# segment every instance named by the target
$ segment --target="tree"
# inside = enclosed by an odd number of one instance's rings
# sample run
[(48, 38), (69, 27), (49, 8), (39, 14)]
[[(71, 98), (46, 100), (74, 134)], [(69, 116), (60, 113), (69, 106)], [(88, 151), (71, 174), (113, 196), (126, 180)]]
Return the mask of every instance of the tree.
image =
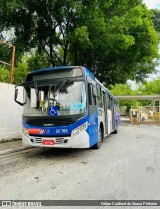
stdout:
[[(132, 88), (130, 84), (116, 84), (115, 86), (111, 85), (110, 88), (111, 93), (116, 96), (132, 95), (137, 95), (137, 91), (136, 90), (132, 90)], [(136, 106), (140, 104), (135, 100), (125, 100), (123, 101), (124, 100), (120, 101), (120, 105), (123, 106), (127, 106), (128, 111), (131, 107), (132, 106)]]
[(15, 30), (15, 43), (18, 51), (26, 52), (33, 48), (37, 50), (40, 57), (45, 52), (52, 66), (59, 65), (85, 65), (102, 81), (107, 85), (124, 82), (128, 79), (144, 80), (146, 74), (150, 73), (154, 70), (155, 66), (153, 59), (158, 56), (158, 37), (153, 25), (151, 13), (142, 2), (142, 0), (134, 0), (130, 1), (124, 0), (114, 0), (109, 1), (101, 0), (65, 0), (25, 0), (27, 1), (19, 0), (15, 2), (10, 0), (6, 1), (0, 0), (1, 4), (0, 15), (0, 25), (2, 25), (2, 29), (7, 29), (13, 27)]
[(2, 67), (0, 69), (0, 82), (8, 82), (9, 80), (9, 69)]
[(19, 62), (15, 68), (14, 73), (14, 83), (16, 84), (23, 83), (25, 78), (28, 73), (28, 67), (27, 62), (23, 61), (21, 62)]
[(2, 61), (8, 63), (8, 64), (11, 63), (11, 58), (12, 48), (10, 48), (7, 46), (1, 43), (0, 44), (0, 61)]
[(28, 58), (25, 59), (27, 63), (28, 67), (28, 71), (30, 72), (34, 70), (36, 70), (42, 68), (50, 67), (51, 64), (50, 63), (48, 58), (46, 54), (41, 52), (41, 55), (40, 55), (36, 52), (32, 53), (30, 53)]
[[(150, 81), (138, 85), (138, 89), (137, 90), (138, 94), (143, 95), (151, 95), (160, 94), (160, 77), (158, 77)], [(140, 105), (144, 106), (151, 105), (152, 103), (152, 101), (150, 100), (148, 101), (140, 101)]]
[[(2, 14), (1, 18), (6, 20), (6, 24), (5, 27), (15, 27), (15, 37), (16, 35), (15, 44), (24, 52), (28, 51), (31, 48), (37, 48), (40, 55), (42, 50), (45, 51), (49, 58), (52, 65), (53, 66), (60, 64), (66, 65), (67, 60), (67, 56), (69, 45), (69, 39), (71, 39), (71, 35), (76, 25), (82, 9), (82, 5), (78, 1), (70, 0), (65, 1), (61, 0), (42, 0), (38, 1), (32, 0), (22, 1), (24, 0), (19, 0), (16, 4), (11, 1), (2, 4), (3, 8), (8, 8), (8, 12), (2, 11), (3, 16)], [(63, 51), (63, 59), (58, 55), (57, 47), (61, 47)], [(3, 18), (4, 12), (7, 18)]]
[[(139, 84), (137, 89), (133, 91), (131, 85), (127, 84), (116, 84), (115, 86), (113, 85), (110, 86), (110, 91), (111, 91), (113, 95), (119, 96), (128, 95), (153, 95), (160, 94), (160, 76), (150, 81), (148, 81), (142, 84)], [(137, 100), (139, 101), (133, 100), (123, 100), (125, 101), (120, 101), (120, 105), (123, 106), (127, 106), (128, 108), (128, 109), (132, 106), (145, 106), (153, 104), (151, 100)]]
[[(117, 1), (115, 1), (115, 4), (108, 8), (104, 8), (106, 16), (107, 21), (108, 19), (106, 29), (107, 33), (104, 45), (108, 49), (99, 54), (99, 60), (95, 65), (97, 64), (97, 70), (96, 74), (98, 74), (101, 81), (106, 81), (106, 83), (112, 83), (112, 84), (121, 82), (125, 83), (127, 79), (135, 79), (138, 81), (140, 81), (146, 77), (146, 73), (150, 73), (154, 70), (155, 64), (153, 61), (153, 57), (157, 57), (158, 49), (158, 40), (156, 32), (153, 29), (153, 22), (152, 24), (150, 13), (144, 5), (138, 3), (138, 1), (133, 1), (133, 5), (125, 1), (121, 2), (120, 6)], [(101, 52), (103, 49), (100, 48), (96, 51)], [(112, 10), (112, 15), (109, 14)]]
[(151, 9), (152, 14), (152, 18), (154, 25), (155, 30), (160, 33), (160, 10), (156, 9), (152, 10)]
[(16, 84), (24, 82), (26, 75), (30, 72), (34, 70), (41, 69), (39, 68), (44, 68), (49, 65), (49, 62), (47, 58), (45, 53), (44, 52), (41, 56), (37, 54), (37, 52), (33, 51), (35, 52), (31, 52), (27, 53), (23, 56), (22, 56), (20, 61), (16, 64), (14, 72), (14, 83)]
[(141, 83), (138, 88), (138, 92), (143, 95), (147, 95), (160, 94), (160, 75), (159, 77), (147, 82), (146, 83), (142, 85)]

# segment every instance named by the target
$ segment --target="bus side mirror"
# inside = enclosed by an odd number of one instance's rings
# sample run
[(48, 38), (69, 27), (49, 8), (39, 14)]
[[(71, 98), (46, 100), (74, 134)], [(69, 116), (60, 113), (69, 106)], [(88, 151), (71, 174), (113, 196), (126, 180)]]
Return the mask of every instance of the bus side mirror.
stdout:
[(15, 89), (15, 101), (16, 101), (18, 94), (18, 89)]
[(15, 102), (22, 106), (26, 104), (27, 103), (25, 94), (24, 89), (21, 85), (19, 85), (15, 87), (15, 91), (14, 100)]

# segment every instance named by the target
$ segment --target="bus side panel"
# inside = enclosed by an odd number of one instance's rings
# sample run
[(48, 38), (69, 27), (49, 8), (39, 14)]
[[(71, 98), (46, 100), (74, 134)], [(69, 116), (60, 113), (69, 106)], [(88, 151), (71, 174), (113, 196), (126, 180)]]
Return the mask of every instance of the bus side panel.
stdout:
[(113, 124), (112, 121), (112, 111), (111, 110), (107, 110), (108, 126), (108, 134), (109, 134), (113, 131), (112, 128), (113, 128), (112, 125)]
[(90, 147), (97, 143), (98, 141), (98, 133), (99, 135), (98, 130), (98, 108), (95, 106), (89, 106), (89, 120), (88, 118), (89, 124), (88, 129), (90, 141)]

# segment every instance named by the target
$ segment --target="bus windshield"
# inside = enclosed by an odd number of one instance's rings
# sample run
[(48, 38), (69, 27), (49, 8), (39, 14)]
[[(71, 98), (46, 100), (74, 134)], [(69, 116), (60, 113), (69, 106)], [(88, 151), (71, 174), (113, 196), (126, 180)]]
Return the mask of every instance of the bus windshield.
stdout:
[(24, 116), (62, 116), (80, 114), (86, 112), (86, 93), (85, 86), (84, 82), (81, 81), (73, 82), (65, 80), (61, 82), (53, 84), (43, 85), (39, 85), (35, 83), (36, 85), (30, 87), (26, 87), (26, 94), (27, 102), (24, 106), (23, 113)]

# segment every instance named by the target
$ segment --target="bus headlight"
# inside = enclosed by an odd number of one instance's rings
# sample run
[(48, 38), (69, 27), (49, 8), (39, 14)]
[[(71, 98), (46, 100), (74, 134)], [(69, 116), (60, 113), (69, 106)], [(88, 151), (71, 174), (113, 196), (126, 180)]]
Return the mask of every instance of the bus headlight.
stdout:
[(27, 129), (23, 126), (22, 129), (23, 134), (27, 137), (29, 137), (29, 134)]
[(72, 135), (76, 135), (79, 134), (79, 127), (77, 128), (72, 131)]
[(84, 130), (86, 130), (87, 126), (87, 123), (85, 123), (80, 126), (79, 127), (80, 132)]
[(72, 131), (72, 136), (75, 136), (79, 134), (85, 130), (87, 129), (88, 122), (85, 123), (80, 126), (76, 128)]

